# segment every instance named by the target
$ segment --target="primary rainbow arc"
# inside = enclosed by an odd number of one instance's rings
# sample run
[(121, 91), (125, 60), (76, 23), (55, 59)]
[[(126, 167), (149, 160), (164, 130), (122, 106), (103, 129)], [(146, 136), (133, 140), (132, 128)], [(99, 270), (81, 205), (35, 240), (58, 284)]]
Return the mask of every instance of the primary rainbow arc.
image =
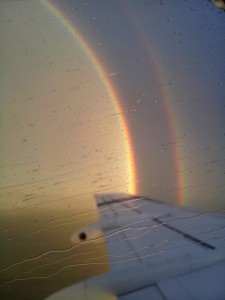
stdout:
[(89, 60), (94, 66), (95, 70), (98, 75), (114, 106), (115, 111), (122, 130), (123, 138), (125, 145), (127, 160), (127, 166), (129, 182), (127, 184), (127, 189), (130, 194), (134, 194), (137, 192), (136, 179), (136, 173), (134, 161), (134, 157), (131, 140), (128, 128), (126, 121), (123, 117), (121, 105), (119, 101), (119, 98), (117, 94), (112, 85), (107, 77), (107, 74), (103, 66), (87, 42), (81, 34), (77, 30), (69, 19), (61, 12), (57, 6), (53, 4), (50, 0), (40, 0), (47, 8), (53, 15), (57, 16), (71, 35), (76, 41), (83, 50)]

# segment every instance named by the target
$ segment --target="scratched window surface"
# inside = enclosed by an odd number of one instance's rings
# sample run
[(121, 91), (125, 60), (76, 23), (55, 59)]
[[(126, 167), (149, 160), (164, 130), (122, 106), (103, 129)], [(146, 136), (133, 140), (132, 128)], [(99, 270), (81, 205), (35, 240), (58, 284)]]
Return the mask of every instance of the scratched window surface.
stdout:
[(108, 259), (103, 239), (98, 240), (98, 247), (93, 247), (88, 244), (74, 246), (70, 239), (76, 229), (99, 218), (94, 195), (109, 192), (136, 194), (183, 206), (189, 206), (206, 211), (223, 211), (225, 207), (225, 90), (224, 86), (225, 70), (225, 36), (225, 13), (207, 0), (193, 1), (133, 1), (30, 0), (0, 0), (1, 51), (0, 90), (0, 156), (1, 178), (0, 215), (1, 228), (0, 299), (43, 299), (59, 289), (108, 270)]

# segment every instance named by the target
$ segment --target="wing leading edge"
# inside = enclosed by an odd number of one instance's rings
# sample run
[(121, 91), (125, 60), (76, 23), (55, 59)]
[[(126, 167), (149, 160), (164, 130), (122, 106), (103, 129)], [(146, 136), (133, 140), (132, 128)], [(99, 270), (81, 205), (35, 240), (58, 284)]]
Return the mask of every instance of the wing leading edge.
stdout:
[(225, 287), (224, 283), (225, 273), (225, 218), (218, 214), (211, 214), (167, 204), (145, 197), (133, 196), (126, 194), (104, 194), (95, 196), (101, 220), (75, 232), (71, 238), (74, 243), (95, 242), (100, 236), (104, 235), (110, 263), (111, 272), (92, 278), (61, 291), (48, 298), (49, 299), (65, 299), (116, 299), (112, 297), (123, 299), (150, 299), (185, 299), (223, 299), (225, 295)]

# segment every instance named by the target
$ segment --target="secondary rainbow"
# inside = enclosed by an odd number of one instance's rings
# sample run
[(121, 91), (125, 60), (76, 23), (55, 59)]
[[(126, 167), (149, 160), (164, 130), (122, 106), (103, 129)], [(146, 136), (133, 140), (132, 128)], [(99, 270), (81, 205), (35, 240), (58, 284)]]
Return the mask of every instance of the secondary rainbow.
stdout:
[(87, 42), (84, 38), (74, 27), (71, 21), (60, 11), (58, 7), (49, 0), (40, 0), (41, 3), (43, 3), (52, 15), (59, 17), (60, 21), (65, 27), (83, 50), (91, 63), (92, 63), (108, 94), (114, 106), (114, 108), (118, 118), (118, 120), (122, 129), (121, 131), (123, 135), (123, 139), (125, 144), (126, 153), (127, 157), (127, 166), (129, 182), (128, 182), (123, 185), (127, 185), (128, 192), (131, 194), (135, 194), (137, 190), (136, 183), (137, 182), (136, 177), (136, 173), (133, 153), (131, 139), (129, 133), (128, 127), (125, 120), (122, 115), (122, 109), (120, 104), (119, 99), (108, 78), (107, 79), (107, 74), (104, 68), (99, 60)]
[[(185, 168), (183, 164), (182, 155), (182, 144), (178, 141), (180, 134), (178, 119), (176, 115), (172, 97), (170, 93), (169, 86), (164, 83), (168, 81), (165, 79), (165, 75), (161, 72), (162, 68), (160, 66), (159, 60), (156, 55), (151, 55), (151, 62), (155, 69), (155, 73), (157, 81), (161, 83), (160, 90), (164, 104), (170, 130), (171, 137), (174, 142), (173, 153), (173, 160), (175, 165), (174, 167), (176, 174), (177, 201), (178, 205), (184, 205), (187, 198), (187, 194), (185, 188), (187, 180), (185, 176)], [(151, 48), (151, 53), (155, 53), (152, 50)]]
[(173, 154), (174, 168), (176, 176), (176, 191), (177, 189), (176, 198), (176, 202), (180, 205), (184, 205), (187, 198), (186, 185), (187, 179), (186, 179), (184, 170), (185, 170), (182, 160), (182, 146), (179, 142), (178, 139), (180, 135), (179, 130), (179, 126), (178, 119), (175, 112), (175, 107), (172, 96), (171, 96), (169, 87), (164, 83), (168, 82), (164, 73), (163, 68), (160, 64), (160, 58), (156, 56), (156, 52), (146, 36), (143, 32), (139, 25), (139, 21), (135, 14), (131, 12), (129, 5), (121, 2), (117, 2), (122, 8), (125, 12), (128, 17), (131, 21), (133, 28), (141, 42), (141, 44), (145, 47), (149, 61), (150, 66), (154, 71), (155, 78), (161, 94), (161, 98), (164, 103), (164, 106), (169, 127), (172, 141), (174, 141)]

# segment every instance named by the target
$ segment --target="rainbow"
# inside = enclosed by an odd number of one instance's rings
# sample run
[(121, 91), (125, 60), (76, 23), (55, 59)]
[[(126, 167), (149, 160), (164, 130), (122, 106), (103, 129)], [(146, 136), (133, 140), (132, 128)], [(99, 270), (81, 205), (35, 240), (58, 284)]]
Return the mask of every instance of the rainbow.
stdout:
[(129, 132), (128, 127), (122, 113), (122, 108), (120, 103), (119, 98), (108, 78), (103, 66), (95, 54), (92, 50), (90, 46), (81, 34), (74, 27), (72, 23), (59, 9), (55, 4), (51, 3), (51, 0), (40, 0), (41, 3), (47, 8), (50, 13), (59, 18), (61, 22), (70, 34), (76, 41), (82, 49), (91, 63), (94, 67), (96, 72), (101, 80), (102, 83), (113, 104), (118, 120), (122, 130), (123, 138), (125, 145), (126, 152), (127, 158), (127, 166), (129, 182), (127, 184), (128, 193), (133, 194), (137, 194), (136, 177), (136, 171), (134, 161), (134, 157), (131, 140)]
[(176, 203), (179, 205), (184, 205), (187, 198), (186, 185), (187, 187), (187, 179), (184, 172), (185, 168), (181, 159), (182, 157), (182, 145), (178, 141), (178, 137), (180, 136), (179, 129), (179, 124), (178, 124), (175, 110), (175, 106), (173, 102), (173, 98), (170, 92), (169, 86), (164, 83), (167, 82), (166, 77), (163, 71), (163, 68), (160, 64), (160, 58), (156, 56), (156, 51), (151, 44), (143, 32), (139, 25), (139, 21), (131, 11), (128, 5), (121, 2), (117, 2), (131, 21), (134, 31), (140, 40), (142, 45), (145, 45), (146, 50), (150, 65), (153, 70), (157, 83), (160, 88), (159, 93), (160, 91), (162, 101), (163, 101), (169, 127), (171, 139), (175, 141), (173, 149), (173, 154), (174, 168), (176, 176)]
[[(174, 141), (173, 154), (174, 166), (176, 174), (176, 178), (177, 200), (178, 205), (184, 205), (187, 197), (186, 189), (185, 188), (187, 179), (186, 179), (184, 170), (185, 170), (182, 159), (182, 146), (180, 142), (178, 142), (178, 138), (180, 135), (179, 130), (179, 126), (176, 115), (171, 94), (168, 85), (162, 84), (160, 90), (164, 104), (168, 121), (171, 137), (172, 141)], [(166, 82), (165, 77), (161, 71), (160, 73), (161, 68), (157, 66), (157, 60), (152, 60), (154, 65), (156, 65), (156, 70), (155, 74), (158, 82), (164, 83)]]

